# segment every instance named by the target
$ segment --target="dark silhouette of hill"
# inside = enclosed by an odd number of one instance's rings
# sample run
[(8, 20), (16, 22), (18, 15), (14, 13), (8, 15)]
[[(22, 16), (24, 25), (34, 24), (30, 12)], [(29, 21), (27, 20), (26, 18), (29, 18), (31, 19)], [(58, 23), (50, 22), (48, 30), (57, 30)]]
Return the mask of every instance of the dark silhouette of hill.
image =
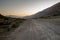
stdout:
[(1, 13), (0, 16), (2, 16)]
[(4, 18), (4, 16), (0, 14), (0, 18)]
[(36, 14), (26, 18), (43, 18), (53, 16), (60, 16), (60, 2), (58, 3), (57, 3), (54, 5), (48, 8), (43, 10), (43, 11), (36, 13)]

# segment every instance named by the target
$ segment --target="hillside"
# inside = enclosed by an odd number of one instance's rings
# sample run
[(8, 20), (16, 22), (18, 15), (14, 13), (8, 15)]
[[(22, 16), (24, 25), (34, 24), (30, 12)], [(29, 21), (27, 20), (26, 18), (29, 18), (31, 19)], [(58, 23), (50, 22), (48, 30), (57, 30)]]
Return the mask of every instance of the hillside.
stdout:
[[(54, 5), (48, 8), (43, 10), (44, 11), (39, 12), (34, 15), (27, 17), (24, 18), (28, 18), (60, 18), (60, 2), (58, 3), (57, 3)], [(57, 16), (58, 16), (59, 17), (57, 17)]]

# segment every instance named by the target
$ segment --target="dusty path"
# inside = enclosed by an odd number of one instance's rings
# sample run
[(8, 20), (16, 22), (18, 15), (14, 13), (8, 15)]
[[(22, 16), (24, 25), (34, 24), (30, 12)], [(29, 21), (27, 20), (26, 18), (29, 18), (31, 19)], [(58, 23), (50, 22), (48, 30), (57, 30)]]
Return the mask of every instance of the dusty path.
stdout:
[(36, 19), (33, 19), (25, 21), (22, 25), (21, 24), (19, 28), (18, 28), (12, 33), (11, 34), (8, 39), (5, 40), (60, 40), (60, 19), (50, 19), (52, 20), (46, 19), (38, 19), (34, 20)]

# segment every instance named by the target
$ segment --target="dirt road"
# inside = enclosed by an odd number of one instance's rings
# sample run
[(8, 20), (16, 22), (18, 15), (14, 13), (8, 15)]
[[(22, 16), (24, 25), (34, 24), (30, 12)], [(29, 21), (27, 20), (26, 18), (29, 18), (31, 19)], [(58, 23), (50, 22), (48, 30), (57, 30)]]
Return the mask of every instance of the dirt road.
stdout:
[(32, 20), (27, 20), (18, 27), (15, 31), (10, 34), (10, 36), (5, 40), (60, 40), (60, 19), (30, 19)]

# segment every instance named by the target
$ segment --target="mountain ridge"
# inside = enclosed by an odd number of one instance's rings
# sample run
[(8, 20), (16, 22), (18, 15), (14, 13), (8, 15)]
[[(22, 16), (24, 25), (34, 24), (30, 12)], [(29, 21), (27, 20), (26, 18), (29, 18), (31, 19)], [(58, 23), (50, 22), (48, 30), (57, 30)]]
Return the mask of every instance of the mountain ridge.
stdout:
[(28, 19), (31, 18), (40, 18), (44, 17), (53, 16), (60, 15), (60, 2), (57, 3), (50, 7), (46, 9), (44, 9), (44, 10), (40, 12), (40, 11), (34, 15), (33, 15), (26, 17), (24, 17)]
[[(40, 17), (50, 16), (54, 15), (58, 13), (60, 16), (60, 2), (56, 4), (42, 11), (37, 13), (34, 15), (32, 15), (37, 17), (39, 16)], [(43, 14), (42, 15), (42, 13), (43, 13)]]

